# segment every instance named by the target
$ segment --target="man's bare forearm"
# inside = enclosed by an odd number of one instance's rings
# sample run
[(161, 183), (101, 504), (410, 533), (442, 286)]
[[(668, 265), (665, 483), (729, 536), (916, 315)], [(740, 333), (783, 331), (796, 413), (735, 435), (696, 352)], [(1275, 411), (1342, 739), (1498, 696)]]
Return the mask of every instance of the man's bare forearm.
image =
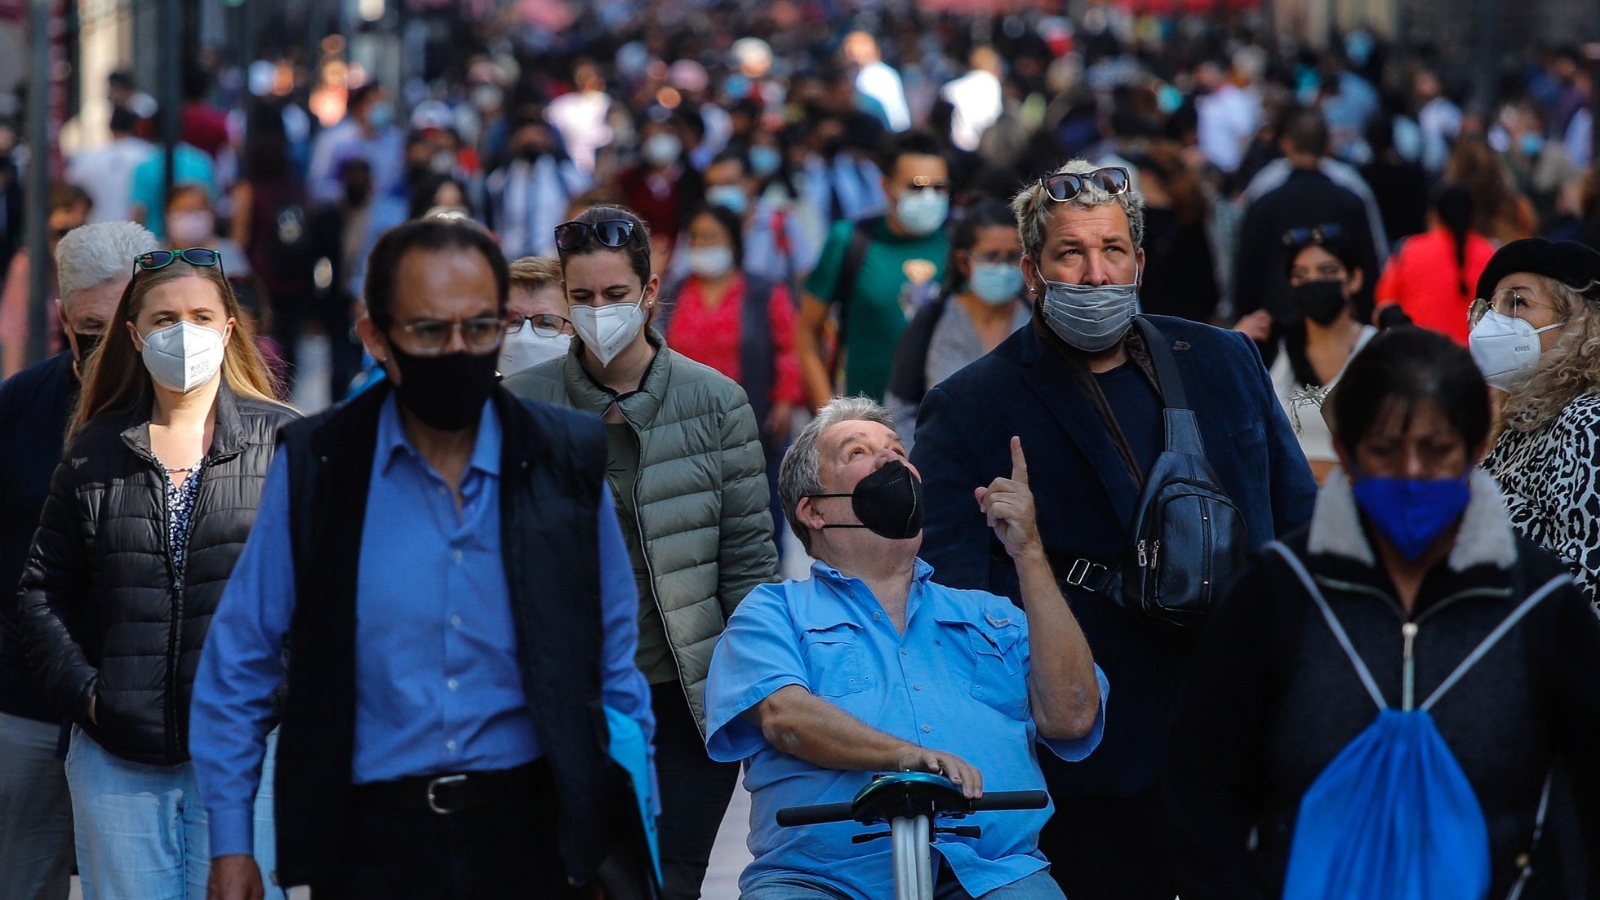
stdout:
[(1074, 739), (1090, 732), (1098, 715), (1100, 696), (1090, 647), (1061, 591), (1043, 551), (1035, 550), (1016, 560), (1021, 592), (1028, 619), (1031, 666), (1029, 689), (1036, 726), (1041, 737), (1056, 740)]
[(855, 771), (882, 771), (895, 769), (901, 758), (916, 746), (865, 724), (838, 707), (813, 695), (799, 685), (789, 685), (774, 692), (745, 714), (761, 728), (764, 737), (776, 749), (822, 768)]

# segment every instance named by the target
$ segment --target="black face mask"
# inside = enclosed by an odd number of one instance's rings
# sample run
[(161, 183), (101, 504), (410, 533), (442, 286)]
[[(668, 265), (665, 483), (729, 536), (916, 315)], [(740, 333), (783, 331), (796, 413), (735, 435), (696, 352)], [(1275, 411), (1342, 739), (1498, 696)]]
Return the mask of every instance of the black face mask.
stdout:
[(1320, 280), (1304, 282), (1290, 287), (1290, 298), (1294, 305), (1307, 318), (1323, 326), (1331, 325), (1345, 312), (1346, 302), (1343, 282), (1338, 280)]
[(391, 351), (402, 380), (393, 386), (399, 402), (428, 426), (443, 431), (460, 431), (478, 422), (484, 404), (496, 387), (497, 354), (475, 355), (463, 352), (427, 357), (411, 356), (391, 344)]
[(916, 537), (923, 528), (923, 495), (921, 482), (904, 463), (895, 459), (860, 480), (851, 494), (814, 494), (812, 498), (847, 497), (852, 498), (852, 508), (861, 524), (824, 524), (823, 528), (865, 528), (888, 540), (904, 540)]
[(371, 185), (362, 183), (350, 183), (345, 185), (344, 193), (347, 203), (352, 206), (363, 206), (371, 196)]
[(100, 343), (102, 339), (102, 334), (90, 334), (74, 332), (74, 338), (77, 348), (76, 360), (80, 366), (85, 363), (93, 351)]

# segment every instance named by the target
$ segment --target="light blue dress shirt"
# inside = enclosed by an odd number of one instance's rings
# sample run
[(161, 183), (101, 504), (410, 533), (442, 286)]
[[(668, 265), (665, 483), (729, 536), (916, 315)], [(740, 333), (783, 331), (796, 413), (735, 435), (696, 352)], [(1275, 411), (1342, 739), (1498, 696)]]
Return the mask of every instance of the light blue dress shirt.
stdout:
[[(501, 555), (499, 501), (501, 427), (491, 401), (485, 405), (472, 458), (461, 482), (462, 505), (458, 511), (448, 486), (405, 437), (392, 395), (380, 414), (358, 573), (354, 782), (359, 784), (427, 774), (504, 769), (531, 761), (541, 754), (521, 682), (512, 612)], [(289, 490), (286, 456), (279, 455), (268, 474), (256, 522), (210, 627), (194, 690), (189, 745), (210, 818), (212, 856), (251, 851), (252, 808), (272, 706), (271, 693), (284, 676), (280, 653), (297, 602), (288, 518)], [(648, 740), (655, 734), (648, 687), (635, 665), (637, 595), (623, 539), (608, 490), (600, 506), (598, 541), (604, 635), (602, 673), (604, 703), (638, 721)]]
[[(818, 561), (808, 581), (759, 586), (739, 605), (714, 651), (706, 694), (708, 753), (717, 760), (747, 760), (744, 783), (753, 795), (748, 847), (755, 858), (739, 879), (743, 891), (774, 875), (802, 875), (864, 900), (893, 896), (890, 841), (853, 845), (850, 837), (865, 830), (854, 822), (778, 828), (774, 814), (783, 807), (849, 801), (875, 773), (824, 769), (774, 748), (742, 714), (782, 687), (798, 684), (870, 726), (911, 743), (956, 754), (980, 770), (986, 791), (1044, 790), (1034, 744), (1040, 742), (1065, 761), (1085, 759), (1102, 738), (1108, 683), (1096, 666), (1102, 704), (1090, 734), (1071, 741), (1040, 741), (1030, 710), (1027, 681), (1030, 667), (1027, 620), (1008, 599), (983, 592), (954, 590), (930, 582), (932, 568), (918, 559), (908, 600), (906, 632), (902, 635), (865, 584)], [(977, 897), (1047, 867), (1037, 848), (1038, 834), (1054, 808), (981, 813), (962, 821), (983, 827), (978, 840), (939, 834), (934, 846), (970, 895)]]

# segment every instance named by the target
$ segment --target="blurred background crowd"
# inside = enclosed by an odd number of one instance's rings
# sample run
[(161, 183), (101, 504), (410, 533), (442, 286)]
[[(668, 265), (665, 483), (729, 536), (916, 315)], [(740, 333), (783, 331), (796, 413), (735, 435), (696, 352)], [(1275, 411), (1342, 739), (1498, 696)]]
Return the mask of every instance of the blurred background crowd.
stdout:
[[(302, 409), (339, 399), (363, 365), (351, 333), (368, 251), (385, 228), (432, 210), (466, 214), (494, 231), (509, 257), (554, 255), (552, 227), (597, 202), (624, 203), (651, 226), (654, 264), (670, 285), (708, 271), (692, 265), (695, 247), (729, 245), (743, 273), (778, 285), (798, 305), (837, 224), (883, 215), (894, 201), (885, 173), (885, 137), (925, 131), (948, 166), (949, 228), (1072, 156), (1129, 168), (1148, 205), (1143, 309), (1239, 328), (1259, 340), (1269, 364), (1297, 318), (1282, 253), (1290, 230), (1337, 226), (1359, 247), (1358, 320), (1415, 321), (1465, 340), (1469, 291), (1493, 246), (1532, 234), (1600, 242), (1600, 173), (1594, 158), (1594, 61), (1576, 39), (1600, 36), (1584, 4), (1508, 10), (1488, 0), (1427, 32), (1425, 2), (1350, 10), (1351, 3), (1134, 3), (1055, 6), (821, 2), (537, 2), (390, 5), (369, 0), (327, 10), (182, 3), (183, 57), (177, 77), (143, 52), (150, 24), (124, 8), (132, 65), (107, 72), (102, 4), (74, 4), (65, 106), (50, 94), (61, 128), (49, 194), (49, 243), (79, 223), (123, 219), (142, 221), (169, 245), (216, 247)], [(25, 105), (23, 91), (1, 100), (0, 251), (9, 259), (0, 304), (0, 375), (29, 362), (31, 331), (47, 331), (47, 350), (63, 347), (57, 324), (30, 315), (24, 224)], [(934, 260), (938, 274), (907, 267), (906, 280), (963, 289), (972, 278), (971, 228), (965, 256)], [(162, 80), (180, 88), (171, 164), (163, 147)], [(697, 235), (690, 219), (708, 207), (726, 210)], [(898, 334), (881, 334), (874, 352), (890, 354)], [(821, 400), (791, 389), (786, 401)]]

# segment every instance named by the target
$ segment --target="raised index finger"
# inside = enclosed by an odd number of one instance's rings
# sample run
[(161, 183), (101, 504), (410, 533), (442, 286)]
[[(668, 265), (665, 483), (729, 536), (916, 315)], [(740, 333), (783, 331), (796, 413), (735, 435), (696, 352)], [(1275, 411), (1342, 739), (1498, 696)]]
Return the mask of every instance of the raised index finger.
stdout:
[(1012, 436), (1010, 445), (1013, 467), (1011, 479), (1022, 484), (1028, 484), (1028, 471), (1019, 436)]

